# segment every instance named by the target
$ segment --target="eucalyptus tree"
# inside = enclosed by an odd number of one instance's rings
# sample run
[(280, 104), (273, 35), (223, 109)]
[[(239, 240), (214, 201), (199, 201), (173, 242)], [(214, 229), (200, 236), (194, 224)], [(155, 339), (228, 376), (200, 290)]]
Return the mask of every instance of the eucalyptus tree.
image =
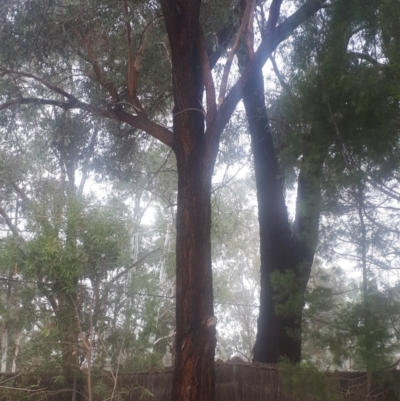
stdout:
[[(357, 167), (351, 165), (351, 158), (367, 152), (377, 169), (387, 170), (389, 163), (396, 169), (398, 146), (398, 65), (397, 60), (398, 38), (393, 23), (399, 11), (396, 2), (345, 2), (337, 1), (308, 21), (288, 45), (293, 51), (283, 48), (280, 54), (285, 63), (284, 75), (280, 72), (272, 56), (271, 60), (282, 90), (276, 113), (271, 120), (284, 122), (271, 124), (264, 98), (263, 75), (254, 73), (244, 90), (244, 102), (249, 123), (254, 157), (259, 212), (261, 256), (261, 290), (260, 313), (254, 359), (263, 362), (277, 362), (281, 356), (286, 356), (295, 363), (301, 360), (301, 318), (305, 292), (317, 246), (320, 215), (329, 196), (333, 194), (336, 183), (340, 182)], [(296, 216), (293, 222), (289, 221), (285, 203), (285, 175), (295, 177), (297, 186)], [(296, 294), (297, 302), (278, 314), (279, 304), (294, 302), (289, 294)], [(252, 58), (248, 50), (242, 58), (244, 66)], [(283, 295), (278, 293), (292, 282), (292, 288)]]
[[(114, 268), (121, 251), (111, 239), (118, 234), (110, 219), (102, 218), (108, 229), (107, 247), (100, 252), (95, 245), (100, 233), (100, 226), (94, 227), (88, 220), (95, 220), (83, 209), (88, 206), (83, 199), (83, 191), (98, 132), (86, 121), (68, 120), (68, 113), (62, 113), (49, 119), (39, 113), (19, 121), (21, 126), (5, 135), (5, 140), (1, 149), (3, 160), (1, 168), (2, 179), (1, 190), (9, 195), (3, 198), (0, 206), (3, 219), (2, 226), (7, 227), (18, 249), (10, 259), (14, 259), (15, 285), (28, 283), (37, 310), (31, 315), (39, 317), (37, 326), (46, 331), (49, 327), (54, 342), (47, 347), (50, 355), (52, 350), (60, 355), (66, 381), (71, 385), (79, 369), (81, 331), (76, 320), (81, 320), (84, 315), (80, 303), (83, 298), (82, 280), (95, 278), (98, 274), (104, 275), (107, 269)], [(76, 174), (79, 165), (81, 176), (78, 185)], [(35, 330), (32, 326), (27, 338), (31, 337)], [(83, 136), (79, 131), (87, 132)]]
[[(26, 109), (32, 106), (45, 108), (49, 106), (119, 121), (152, 136), (173, 150), (177, 160), (178, 178), (176, 291), (176, 351), (173, 399), (214, 399), (214, 379), (213, 366), (215, 342), (215, 321), (213, 309), (210, 230), (211, 224), (211, 179), (221, 133), (242, 96), (242, 90), (254, 72), (259, 71), (274, 49), (300, 25), (324, 5), (325, 0), (310, 0), (301, 5), (293, 14), (278, 25), (282, 0), (273, 0), (270, 5), (267, 29), (261, 30), (261, 41), (252, 59), (238, 81), (227, 91), (227, 80), (232, 59), (237, 47), (233, 45), (222, 77), (218, 100), (212, 70), (221, 55), (236, 33), (237, 39), (246, 34), (251, 43), (255, 0), (242, 7), (237, 7), (234, 1), (212, 3), (199, 0), (182, 1), (138, 2), (125, 0), (122, 4), (74, 2), (41, 4), (36, 2), (8, 3), (4, 4), (2, 42), (7, 44), (1, 54), (3, 96), (0, 108), (4, 112), (3, 117), (8, 118), (19, 108)], [(170, 108), (172, 101), (174, 105), (172, 115), (172, 131), (164, 117), (165, 111)], [(202, 106), (204, 87), (206, 92), (205, 111)], [(145, 53), (146, 47), (153, 50)], [(266, 7), (262, 2), (258, 7)]]

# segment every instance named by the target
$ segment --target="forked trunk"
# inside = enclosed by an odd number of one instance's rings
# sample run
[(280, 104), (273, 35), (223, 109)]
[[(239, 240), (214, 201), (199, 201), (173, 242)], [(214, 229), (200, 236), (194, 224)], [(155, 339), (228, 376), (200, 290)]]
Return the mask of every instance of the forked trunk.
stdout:
[[(275, 151), (268, 118), (268, 113), (265, 105), (263, 77), (261, 71), (253, 75), (246, 87), (243, 98), (249, 125), (254, 162), (257, 193), (260, 235), (261, 277), (260, 310), (256, 342), (254, 348), (254, 361), (266, 363), (278, 363), (281, 357), (286, 357), (293, 362), (299, 362), (301, 358), (301, 319), (304, 293), (309, 276), (316, 247), (319, 217), (320, 188), (318, 180), (315, 184), (314, 175), (300, 173), (298, 191), (296, 221), (292, 230), (289, 221), (285, 202), (283, 178)], [(272, 285), (271, 278), (274, 273), (284, 273), (293, 272), (297, 282), (299, 304), (294, 312), (284, 315), (277, 312), (277, 293)], [(322, 163), (323, 157), (319, 159)]]

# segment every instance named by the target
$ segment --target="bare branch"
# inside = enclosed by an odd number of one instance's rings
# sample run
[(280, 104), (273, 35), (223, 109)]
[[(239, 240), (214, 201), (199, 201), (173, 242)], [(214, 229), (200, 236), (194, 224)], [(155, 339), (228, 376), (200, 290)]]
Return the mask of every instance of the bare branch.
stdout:
[(250, 7), (248, 3), (244, 12), (241, 23), (238, 30), (234, 43), (227, 57), (227, 60), (225, 64), (221, 81), (220, 89), (219, 93), (218, 100), (219, 105), (221, 105), (224, 99), (226, 91), (228, 79), (232, 63), (237, 50), (247, 22), (248, 22), (248, 16), (250, 11)]
[(149, 37), (152, 31), (155, 21), (162, 17), (158, 16), (149, 22), (145, 28), (141, 37), (138, 52), (134, 61), (132, 50), (131, 31), (131, 27), (129, 19), (127, 0), (124, 0), (124, 10), (126, 29), (126, 33), (128, 53), (128, 95), (129, 101), (135, 108), (138, 113), (144, 113), (144, 110), (137, 96), (137, 90), (140, 68), (141, 63), (147, 43)]
[(263, 37), (271, 33), (271, 32), (275, 27), (279, 17), (280, 13), (280, 8), (283, 0), (273, 0), (270, 7), (269, 12), (269, 14), (267, 24), (264, 32), (262, 33)]
[(202, 72), (206, 93), (206, 99), (207, 109), (206, 120), (207, 126), (213, 121), (216, 115), (217, 111), (216, 101), (215, 96), (215, 88), (210, 66), (204, 37), (203, 32), (199, 29), (199, 41), (200, 57)]
[(384, 183), (380, 182), (379, 184), (373, 180), (369, 178), (367, 178), (367, 182), (376, 189), (382, 192), (392, 198), (398, 201), (400, 201), (400, 194), (397, 192), (386, 186)]
[(247, 23), (246, 40), (246, 44), (248, 52), (248, 56), (251, 60), (254, 56), (254, 38), (253, 25), (255, 9), (256, 4), (256, 0), (251, 0), (251, 4), (250, 8), (248, 24)]
[(11, 100), (0, 105), (0, 111), (11, 107), (15, 105), (29, 104), (36, 105), (49, 105), (59, 107), (65, 110), (69, 110), (74, 108), (78, 108), (87, 109), (83, 105), (85, 104), (80, 102), (76, 99), (73, 101), (64, 102), (51, 99), (47, 99), (31, 97), (23, 98)]
[(270, 60), (272, 64), (273, 68), (273, 69), (281, 85), (287, 92), (291, 97), (296, 98), (291, 90), (289, 85), (285, 82), (284, 78), (280, 72), (275, 61), (275, 59), (273, 55), (271, 53)]
[(126, 112), (122, 109), (110, 114), (109, 117), (114, 118), (119, 121), (124, 122), (147, 133), (160, 141), (166, 145), (172, 148), (173, 138), (173, 133), (166, 128), (150, 120), (144, 116), (135, 116)]

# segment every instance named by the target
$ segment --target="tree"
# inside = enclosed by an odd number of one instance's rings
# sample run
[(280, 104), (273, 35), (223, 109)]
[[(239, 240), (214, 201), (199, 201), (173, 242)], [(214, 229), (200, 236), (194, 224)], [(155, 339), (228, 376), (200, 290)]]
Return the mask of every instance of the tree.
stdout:
[[(301, 360), (301, 327), (303, 299), (318, 241), (318, 230), (323, 192), (332, 176), (328, 173), (332, 160), (344, 157), (346, 161), (367, 150), (375, 153), (375, 163), (380, 164), (384, 155), (394, 160), (390, 155), (395, 144), (393, 135), (397, 137), (393, 124), (399, 109), (392, 102), (394, 86), (389, 69), (397, 70), (392, 51), (397, 42), (388, 19), (389, 8), (394, 16), (398, 11), (395, 5), (378, 2), (349, 5), (338, 0), (317, 17), (310, 20), (301, 32), (295, 35), (291, 45), (293, 49), (289, 60), (287, 48), (283, 56), (289, 70), (289, 81), (282, 76), (273, 58), (272, 63), (282, 88), (281, 102), (289, 104), (289, 109), (281, 109), (275, 120), (285, 118), (290, 127), (280, 144), (275, 141), (264, 99), (263, 76), (255, 74), (247, 84), (243, 98), (249, 123), (254, 158), (259, 210), (261, 258), (261, 305), (254, 359), (263, 362), (277, 362), (281, 356), (285, 356), (295, 363)], [(288, 168), (288, 159), (297, 170), (297, 197), (295, 222), (289, 222), (285, 204), (285, 172)], [(374, 139), (360, 138), (358, 132), (385, 132), (385, 139), (376, 143)], [(278, 309), (280, 303), (291, 302), (290, 296), (295, 292), (298, 301), (290, 308)], [(390, 47), (383, 46), (378, 52), (371, 45), (384, 42), (383, 36)], [(384, 52), (390, 62), (382, 64), (377, 60)], [(342, 164), (338, 176), (347, 168)], [(364, 52), (355, 51), (363, 46)], [(292, 283), (290, 290), (283, 288)], [(285, 295), (279, 294), (279, 290), (285, 291)], [(246, 63), (246, 56), (241, 63)]]
[[(173, 393), (173, 400), (214, 399), (213, 365), (215, 342), (215, 320), (213, 310), (210, 231), (211, 223), (211, 179), (221, 133), (242, 95), (242, 90), (254, 72), (259, 71), (274, 49), (302, 23), (324, 5), (324, 0), (309, 0), (281, 24), (277, 25), (282, 0), (274, 0), (270, 6), (268, 30), (261, 30), (262, 40), (252, 59), (239, 79), (225, 96), (228, 65), (217, 105), (214, 82), (211, 71), (231, 37), (231, 19), (227, 21), (228, 26), (217, 35), (217, 50), (207, 44), (207, 33), (217, 31), (217, 24), (224, 27), (224, 22), (206, 19), (208, 3), (197, 0), (183, 2), (160, 0), (165, 23), (172, 66), (173, 131), (156, 121), (162, 108), (157, 106), (169, 104), (150, 94), (157, 82), (153, 69), (139, 84), (138, 75), (146, 72), (141, 63), (150, 29), (160, 17), (157, 5), (124, 2), (122, 10), (99, 2), (92, 6), (80, 1), (66, 4), (43, 7), (32, 2), (17, 5), (8, 3), (3, 19), (8, 46), (1, 55), (3, 86), (6, 90), (0, 109), (9, 113), (18, 106), (51, 106), (122, 122), (151, 135), (173, 149), (177, 160), (178, 180), (176, 290), (176, 354)], [(251, 2), (243, 15), (238, 17), (241, 21), (237, 36), (239, 39), (245, 25), (252, 26)], [(140, 14), (139, 22), (146, 21), (146, 26), (133, 32), (132, 21), (135, 10)], [(132, 40), (140, 35), (134, 58)], [(81, 67), (80, 84), (74, 72), (77, 65)], [(206, 111), (202, 109), (203, 87), (206, 93)], [(231, 9), (233, 4), (229, 2), (220, 6)], [(34, 87), (25, 86), (24, 81), (29, 81)], [(68, 86), (62, 87), (65, 78)]]

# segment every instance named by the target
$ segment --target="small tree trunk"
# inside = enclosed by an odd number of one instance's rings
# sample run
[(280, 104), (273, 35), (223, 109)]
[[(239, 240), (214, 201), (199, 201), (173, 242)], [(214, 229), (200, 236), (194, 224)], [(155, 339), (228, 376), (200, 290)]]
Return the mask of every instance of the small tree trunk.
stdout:
[(60, 293), (58, 298), (59, 300), (59, 310), (56, 311), (56, 315), (57, 323), (60, 329), (61, 336), (60, 347), (61, 345), (62, 365), (62, 370), (64, 378), (66, 382), (67, 388), (73, 392), (73, 397), (76, 397), (74, 388), (76, 387), (76, 379), (80, 374), (78, 358), (78, 345), (79, 333), (78, 322), (76, 316), (75, 306), (72, 301), (73, 295), (68, 296), (64, 293)]
[[(0, 371), (3, 373), (7, 372), (8, 357), (9, 339), (9, 326), (10, 328), (9, 316), (3, 321), (2, 325), (1, 346), (1, 366)], [(10, 271), (8, 275), (9, 279), (7, 282), (6, 306), (6, 311), (10, 314), (11, 300), (11, 286), (12, 272)]]
[(16, 361), (17, 361), (20, 349), (20, 345), (21, 337), (22, 334), (21, 331), (18, 331), (17, 337), (15, 343), (15, 347), (13, 360), (12, 365), (11, 372), (14, 373), (16, 372)]
[(8, 353), (8, 324), (3, 322), (2, 328), (1, 345), (1, 370), (0, 368), (1, 373), (6, 373), (7, 369)]

